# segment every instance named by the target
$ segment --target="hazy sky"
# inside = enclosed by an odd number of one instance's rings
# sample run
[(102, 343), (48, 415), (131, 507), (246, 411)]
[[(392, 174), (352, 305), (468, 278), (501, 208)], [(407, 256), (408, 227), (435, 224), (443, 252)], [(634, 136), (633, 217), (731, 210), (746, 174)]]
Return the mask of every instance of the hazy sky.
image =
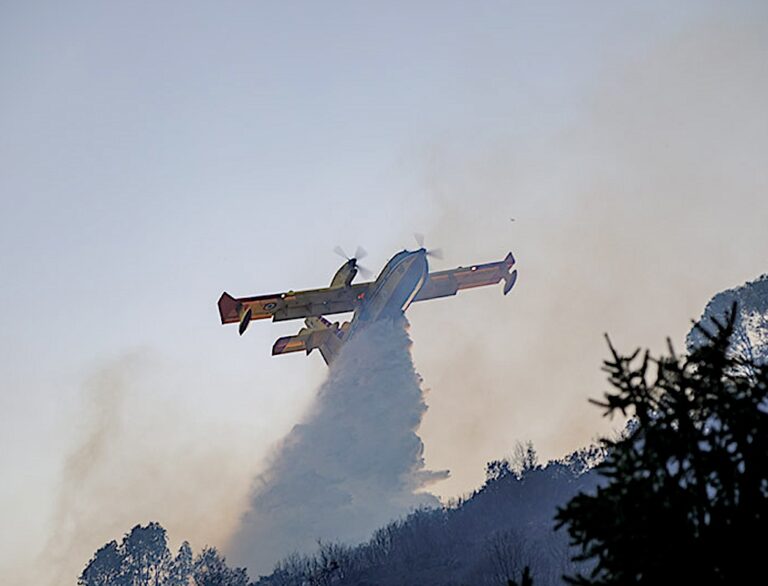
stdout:
[(363, 263), (376, 271), (418, 231), (445, 253), (435, 268), (500, 259), (511, 249), (519, 259), (519, 284), (508, 298), (495, 288), (411, 307), (415, 363), (424, 378), (429, 408), (422, 429), (428, 467), (454, 473), (433, 489), (444, 498), (472, 490), (482, 481), (485, 461), (508, 454), (516, 440), (533, 439), (544, 457), (557, 457), (615, 426), (585, 401), (602, 393), (603, 332), (610, 331), (620, 348), (660, 344), (668, 334), (682, 347), (687, 326), (714, 293), (768, 271), (768, 14), (765, 2), (562, 2), (0, 2), (0, 470), (0, 499), (6, 530), (0, 533), (0, 581), (7, 582), (33, 567), (55, 567), (53, 557), (73, 576), (97, 547), (142, 521), (160, 520), (175, 540), (190, 539), (196, 547), (225, 540), (242, 508), (249, 483), (276, 441), (297, 421), (326, 372), (320, 356), (270, 357), (273, 339), (297, 331), (301, 323), (254, 323), (244, 338), (219, 325), (215, 303), (222, 290), (243, 295), (326, 285), (341, 262), (331, 249), (364, 245), (371, 254)]

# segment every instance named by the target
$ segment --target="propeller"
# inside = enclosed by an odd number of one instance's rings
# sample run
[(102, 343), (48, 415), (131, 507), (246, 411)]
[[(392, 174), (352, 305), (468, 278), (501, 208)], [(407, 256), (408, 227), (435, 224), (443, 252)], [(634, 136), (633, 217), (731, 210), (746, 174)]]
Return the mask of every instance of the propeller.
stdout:
[(356, 248), (354, 256), (350, 257), (344, 250), (344, 249), (337, 245), (333, 250), (335, 253), (348, 261), (354, 261), (352, 264), (364, 278), (369, 278), (373, 273), (367, 268), (359, 264), (359, 261), (367, 256), (367, 252), (361, 245)]
[(354, 258), (357, 260), (361, 260), (366, 257), (368, 253), (367, 252), (362, 246), (358, 245), (355, 252)]
[[(438, 259), (442, 259), (443, 257), (442, 249), (437, 248), (435, 249), (430, 249), (426, 250), (426, 256)], [(425, 240), (424, 235), (420, 233), (414, 233), (414, 237), (420, 249), (421, 248), (425, 248), (424, 244)]]

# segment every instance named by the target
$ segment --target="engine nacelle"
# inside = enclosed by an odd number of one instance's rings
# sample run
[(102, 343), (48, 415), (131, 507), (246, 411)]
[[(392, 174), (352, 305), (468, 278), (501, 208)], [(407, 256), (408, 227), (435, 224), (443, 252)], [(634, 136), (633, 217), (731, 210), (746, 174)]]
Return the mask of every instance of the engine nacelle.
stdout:
[(330, 286), (332, 288), (349, 286), (356, 275), (358, 271), (356, 267), (356, 259), (351, 259), (343, 264), (333, 277)]

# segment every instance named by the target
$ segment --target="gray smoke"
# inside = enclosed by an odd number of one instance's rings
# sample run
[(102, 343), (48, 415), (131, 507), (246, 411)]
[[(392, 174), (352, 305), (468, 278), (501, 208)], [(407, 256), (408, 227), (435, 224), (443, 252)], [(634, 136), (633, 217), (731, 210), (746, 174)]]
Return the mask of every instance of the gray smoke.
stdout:
[(344, 347), (329, 371), (327, 380), (320, 386), (313, 406), (302, 422), (294, 427), (278, 448), (271, 464), (257, 479), (251, 499), (251, 506), (229, 544), (229, 557), (235, 564), (248, 566), (252, 573), (267, 573), (279, 559), (293, 552), (305, 552), (315, 549), (318, 540), (353, 543), (364, 540), (379, 526), (417, 507), (439, 504), (434, 496), (420, 491), (429, 483), (446, 477), (448, 473), (427, 471), (424, 466), (423, 444), (416, 431), (426, 410), (420, 379), (413, 366), (406, 320), (402, 319), (378, 322), (359, 332)]
[(136, 351), (104, 364), (87, 379), (82, 388), (82, 406), (72, 423), (77, 439), (66, 457), (59, 478), (56, 500), (53, 505), (50, 533), (34, 564), (9, 581), (0, 579), (0, 583), (37, 584), (43, 586), (74, 584), (91, 555), (103, 544), (119, 537), (136, 524), (158, 521), (167, 529), (172, 545), (186, 538), (197, 546), (221, 541), (229, 534), (246, 502), (247, 488), (251, 475), (239, 462), (243, 459), (233, 447), (244, 443), (242, 434), (217, 427), (213, 420), (190, 417), (183, 403), (184, 398), (199, 391), (185, 380), (172, 378), (163, 367), (160, 358), (148, 351)]
[[(680, 350), (691, 322), (713, 294), (766, 270), (768, 195), (768, 85), (768, 5), (729, 3), (711, 13), (692, 10), (683, 27), (648, 29), (635, 55), (604, 50), (593, 58), (599, 72), (585, 84), (583, 99), (573, 87), (563, 105), (580, 107), (563, 124), (548, 124), (558, 119), (559, 96), (543, 111), (530, 107), (536, 130), (530, 137), (520, 128), (482, 119), (468, 130), (456, 129), (417, 161), (434, 201), (435, 224), (423, 229), (455, 264), (496, 259), (511, 249), (518, 259), (519, 282), (507, 298), (492, 287), (460, 293), (457, 299), (416, 304), (409, 310), (419, 371), (439, 392), (429, 397), (429, 410), (422, 428), (429, 466), (451, 468), (452, 478), (436, 487), (447, 498), (482, 483), (482, 464), (522, 440), (532, 439), (543, 459), (556, 458), (602, 435), (610, 435), (618, 422), (604, 416), (587, 401), (606, 388), (599, 366), (607, 351), (602, 334), (607, 331), (619, 348), (644, 347), (663, 354), (667, 335)], [(583, 30), (592, 22), (619, 24), (597, 7), (581, 11)], [(562, 52), (563, 75), (567, 75), (571, 58)], [(494, 64), (501, 80), (506, 72), (501, 62)], [(430, 333), (450, 327), (451, 337)], [(560, 11), (554, 22), (569, 23)], [(466, 401), (466, 388), (472, 388), (472, 401)]]

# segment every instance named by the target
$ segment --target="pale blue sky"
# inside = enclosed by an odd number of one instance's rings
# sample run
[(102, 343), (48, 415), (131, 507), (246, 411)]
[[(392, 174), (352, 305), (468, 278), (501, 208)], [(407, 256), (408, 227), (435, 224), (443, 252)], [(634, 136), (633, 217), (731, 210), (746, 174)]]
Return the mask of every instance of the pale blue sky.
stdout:
[[(340, 263), (332, 247), (365, 245), (374, 271), (419, 231), (446, 253), (438, 268), (497, 259), (513, 248), (521, 261), (520, 289), (508, 298), (488, 290), (412, 310), (414, 353), (431, 395), (423, 432), (429, 467), (455, 470), (440, 494), (468, 491), (481, 479), (485, 460), (508, 453), (514, 440), (532, 438), (552, 457), (607, 427), (598, 419), (563, 422), (600, 389), (601, 332), (616, 329), (627, 345), (653, 343), (668, 334), (680, 337), (711, 294), (766, 271), (766, 10), (762, 2), (676, 2), (29, 2), (0, 4), (0, 460), (4, 517), (20, 531), (0, 540), (0, 574), (27, 565), (53, 526), (64, 461), (91, 431), (86, 380), (137, 352), (146, 360), (128, 401), (142, 405), (136, 417), (163, 414), (147, 437), (184, 448), (215, 443), (237, 466), (228, 520), (236, 517), (241, 491), (273, 443), (297, 420), (325, 371), (320, 357), (269, 357), (272, 340), (298, 329), (299, 323), (255, 323), (244, 338), (219, 325), (215, 303), (222, 289), (242, 295), (325, 285)], [(531, 388), (533, 375), (520, 372), (540, 360), (545, 346), (571, 358), (584, 375), (566, 371)], [(206, 523), (183, 525), (180, 512), (166, 521), (174, 538), (218, 539), (227, 528), (206, 534)], [(123, 531), (134, 511), (153, 516), (175, 498), (125, 505), (114, 524)], [(112, 487), (107, 472), (90, 469), (82, 492), (101, 496)], [(454, 336), (470, 349), (460, 377), (446, 341)], [(111, 524), (72, 554), (81, 556), (115, 535)], [(635, 262), (641, 275), (628, 294), (628, 266)], [(517, 413), (508, 426), (492, 418), (508, 409)], [(733, 230), (710, 241), (718, 226), (731, 223)], [(127, 484), (143, 479), (126, 465)], [(181, 458), (178, 469), (193, 468), (197, 460)], [(512, 387), (525, 398), (506, 404)], [(674, 296), (667, 313), (652, 314)], [(157, 431), (165, 423), (182, 431)]]

